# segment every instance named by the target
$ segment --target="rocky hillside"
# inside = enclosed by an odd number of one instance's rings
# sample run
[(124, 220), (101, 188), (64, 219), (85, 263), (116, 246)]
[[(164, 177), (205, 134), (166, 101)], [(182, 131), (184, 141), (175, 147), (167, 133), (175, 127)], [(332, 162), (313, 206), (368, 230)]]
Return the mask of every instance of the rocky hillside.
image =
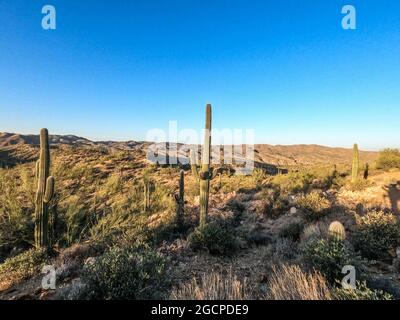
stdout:
[[(275, 145), (259, 144), (255, 146), (255, 159), (256, 163), (267, 164), (283, 167), (294, 166), (322, 164), (341, 164), (350, 162), (352, 155), (352, 149), (340, 148), (335, 148), (317, 145)], [(80, 147), (86, 147), (109, 148), (117, 150), (146, 150), (149, 144), (145, 142), (135, 141), (116, 142), (114, 141), (93, 141), (80, 137), (72, 135), (50, 135), (50, 143), (54, 146), (64, 145)], [(30, 147), (37, 147), (39, 144), (39, 135), (27, 135), (8, 133), (0, 133), (0, 160), (13, 153), (14, 157), (18, 153), (22, 161), (27, 158), (30, 158)], [(377, 157), (377, 152), (360, 151), (360, 158), (361, 162), (373, 162)], [(179, 157), (184, 157), (188, 154), (179, 154)]]

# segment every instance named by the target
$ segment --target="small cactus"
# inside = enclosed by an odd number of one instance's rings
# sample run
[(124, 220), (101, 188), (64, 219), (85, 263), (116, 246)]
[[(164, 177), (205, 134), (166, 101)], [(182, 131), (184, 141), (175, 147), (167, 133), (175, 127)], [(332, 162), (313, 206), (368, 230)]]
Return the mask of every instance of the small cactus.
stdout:
[(50, 243), (49, 238), (49, 202), (53, 199), (55, 180), (53, 176), (49, 176), (50, 166), (50, 154), (48, 134), (48, 129), (42, 129), (40, 133), (40, 157), (36, 164), (36, 177), (38, 185), (35, 202), (35, 246), (38, 248), (48, 248)]
[(354, 183), (358, 180), (359, 164), (359, 154), (358, 145), (356, 144), (354, 144), (353, 150), (353, 154), (352, 171), (352, 182)]
[(151, 194), (154, 192), (155, 188), (154, 182), (149, 178), (148, 177), (144, 177), (143, 180), (144, 199), (144, 213), (146, 213), (149, 211), (151, 204)]
[(370, 164), (366, 163), (364, 171), (364, 175), (363, 175), (365, 180), (367, 180), (369, 175), (369, 165)]
[(344, 227), (342, 223), (338, 221), (333, 221), (329, 226), (328, 233), (330, 237), (336, 240), (340, 240), (341, 241), (345, 240), (346, 236), (345, 228)]
[(177, 205), (177, 223), (180, 227), (181, 226), (183, 222), (184, 208), (184, 172), (182, 169), (180, 172), (179, 189), (179, 193), (177, 194), (175, 194), (175, 198)]
[(207, 103), (206, 110), (206, 119), (205, 132), (204, 143), (202, 151), (202, 160), (200, 172), (198, 169), (196, 163), (196, 155), (192, 150), (190, 154), (190, 159), (192, 171), (193, 175), (200, 181), (200, 226), (204, 226), (207, 222), (208, 208), (210, 181), (218, 174), (217, 170), (210, 169), (211, 155), (211, 120), (212, 118), (211, 105)]

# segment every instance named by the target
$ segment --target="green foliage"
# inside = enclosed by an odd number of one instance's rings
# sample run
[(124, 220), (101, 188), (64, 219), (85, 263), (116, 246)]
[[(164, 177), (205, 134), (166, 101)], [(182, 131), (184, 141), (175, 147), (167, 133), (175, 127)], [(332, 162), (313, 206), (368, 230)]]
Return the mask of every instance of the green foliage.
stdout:
[(194, 232), (190, 234), (188, 240), (190, 245), (193, 250), (205, 250), (214, 255), (231, 255), (236, 251), (237, 247), (237, 240), (234, 233), (232, 229), (227, 226), (220, 223), (215, 222), (211, 222), (196, 228)]
[(292, 222), (281, 229), (279, 233), (279, 236), (283, 238), (287, 238), (293, 241), (298, 241), (300, 238), (301, 233), (303, 232), (304, 226), (302, 223), (294, 222)]
[(355, 262), (352, 259), (352, 251), (346, 246), (345, 242), (336, 240), (337, 239), (319, 239), (311, 241), (304, 247), (304, 258), (309, 267), (316, 269), (323, 273), (328, 280), (333, 283), (334, 281), (342, 278), (343, 276), (341, 273), (343, 266), (350, 265)]
[(0, 264), (0, 291), (5, 289), (11, 286), (40, 272), (45, 262), (46, 258), (46, 254), (44, 250), (40, 249), (32, 249), (14, 257), (8, 259), (2, 264)]
[(400, 243), (400, 226), (395, 216), (391, 214), (387, 214), (381, 211), (372, 211), (366, 215), (358, 218), (357, 220), (358, 228), (354, 236), (356, 249), (360, 250), (363, 256), (370, 259), (378, 259), (388, 257), (388, 250), (395, 249)]
[(387, 293), (380, 290), (371, 290), (367, 285), (365, 281), (361, 282), (357, 281), (355, 289), (347, 289), (340, 287), (334, 289), (333, 292), (334, 298), (338, 300), (393, 300), (393, 296)]
[(280, 188), (281, 191), (285, 193), (295, 193), (306, 192), (310, 189), (312, 182), (315, 178), (315, 176), (308, 172), (290, 172), (287, 174), (274, 176), (271, 182), (273, 186), (274, 185)]
[(34, 192), (23, 183), (20, 186), (18, 183), (22, 175), (29, 171), (20, 165), (15, 168), (0, 171), (0, 258), (0, 262), (4, 260), (13, 249), (25, 249), (33, 244), (33, 235), (34, 227), (32, 218), (34, 205), (33, 200), (33, 196)]
[(345, 189), (355, 192), (356, 191), (362, 191), (366, 189), (366, 188), (371, 186), (374, 184), (370, 181), (365, 179), (359, 179), (354, 181), (352, 181), (348, 183), (345, 185)]
[(390, 169), (395, 168), (399, 169), (400, 167), (400, 151), (397, 149), (385, 149), (379, 153), (379, 156), (376, 165), (377, 169), (389, 170)]
[(80, 294), (80, 298), (85, 299), (111, 299), (115, 300), (128, 299), (136, 300), (145, 299), (158, 299), (162, 298), (165, 284), (165, 262), (163, 257), (148, 247), (143, 245), (137, 245), (135, 246), (120, 248), (115, 248), (99, 257), (92, 263), (85, 265), (82, 277), (84, 288)]
[(304, 212), (306, 217), (308, 221), (313, 221), (317, 220), (329, 212), (329, 209), (331, 205), (329, 200), (322, 196), (319, 192), (314, 191), (302, 196), (297, 200), (297, 204)]
[(290, 204), (287, 196), (282, 193), (279, 188), (274, 188), (272, 189), (267, 189), (261, 193), (261, 201), (260, 206), (258, 209), (260, 213), (269, 217), (273, 218), (277, 218), (282, 215), (287, 213), (290, 208)]

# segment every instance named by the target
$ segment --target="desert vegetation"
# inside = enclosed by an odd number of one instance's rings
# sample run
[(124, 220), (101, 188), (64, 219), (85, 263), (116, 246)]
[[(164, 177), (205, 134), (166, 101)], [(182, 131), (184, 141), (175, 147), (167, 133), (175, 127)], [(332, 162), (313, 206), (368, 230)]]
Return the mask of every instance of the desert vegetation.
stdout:
[[(54, 143), (46, 130), (42, 130), (39, 141), (35, 143), (20, 142), (12, 146), (4, 142), (0, 152), (0, 294), (3, 299), (232, 299), (358, 300), (400, 299), (400, 226), (399, 221), (400, 179), (399, 151), (386, 149), (378, 154), (362, 153), (355, 144), (352, 152), (346, 152), (345, 161), (327, 161), (289, 165), (274, 172), (265, 166), (258, 166), (250, 176), (235, 175), (234, 169), (226, 166), (210, 166), (211, 136), (207, 130), (200, 162), (196, 153), (190, 154), (191, 166), (148, 163), (146, 159), (146, 143), (125, 147), (84, 143)], [(45, 290), (40, 287), (43, 265), (53, 265), (56, 271), (57, 290)], [(355, 266), (357, 279), (356, 289), (342, 288), (342, 268), (347, 265)], [(211, 106), (206, 107), (206, 130), (211, 128)]]

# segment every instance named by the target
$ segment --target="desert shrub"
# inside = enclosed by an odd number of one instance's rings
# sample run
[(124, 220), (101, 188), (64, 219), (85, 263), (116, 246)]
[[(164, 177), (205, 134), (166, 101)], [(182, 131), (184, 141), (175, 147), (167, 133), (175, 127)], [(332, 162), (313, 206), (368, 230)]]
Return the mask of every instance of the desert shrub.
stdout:
[(290, 209), (290, 203), (288, 198), (286, 195), (282, 194), (279, 188), (275, 188), (271, 189), (267, 189), (261, 193), (261, 202), (257, 212), (272, 218), (277, 218), (282, 215), (287, 213)]
[(300, 236), (304, 228), (304, 225), (301, 223), (297, 222), (293, 222), (283, 227), (279, 232), (279, 236), (283, 238), (288, 238), (292, 240), (293, 241), (298, 241), (300, 238)]
[(297, 201), (297, 205), (304, 211), (306, 219), (310, 221), (314, 221), (317, 220), (329, 212), (330, 204), (329, 200), (322, 196), (319, 192), (314, 191), (300, 197)]
[(174, 212), (176, 204), (175, 199), (171, 196), (174, 192), (175, 190), (174, 189), (167, 186), (165, 186), (161, 184), (156, 184), (155, 187), (154, 193), (152, 193), (150, 203), (150, 213), (162, 212), (166, 211), (170, 212)]
[(347, 289), (340, 287), (334, 289), (333, 293), (334, 299), (339, 300), (393, 300), (393, 296), (381, 290), (373, 290), (368, 288), (365, 281), (361, 282), (357, 281), (356, 284), (356, 288), (354, 289), (349, 288)]
[(238, 213), (243, 213), (245, 211), (246, 207), (243, 203), (235, 199), (228, 200), (227, 207)]
[(79, 195), (73, 195), (68, 200), (68, 204), (64, 213), (60, 218), (60, 223), (62, 223), (65, 231), (63, 240), (67, 245), (71, 245), (75, 243), (79, 242), (83, 239), (89, 234), (90, 226), (92, 222), (90, 213), (88, 212), (83, 200)]
[(268, 289), (267, 299), (272, 300), (331, 300), (332, 296), (327, 282), (322, 274), (318, 272), (307, 273), (303, 272), (299, 266), (295, 265), (291, 266), (284, 265), (281, 267), (274, 267), (271, 277), (268, 284)]
[(107, 179), (104, 184), (100, 186), (98, 192), (100, 196), (105, 197), (110, 196), (114, 194), (122, 191), (123, 184), (123, 180), (120, 174), (111, 174)]
[(373, 185), (373, 183), (369, 180), (363, 179), (359, 179), (353, 182), (351, 181), (346, 182), (348, 183), (346, 184), (345, 185), (345, 189), (355, 192), (356, 191), (361, 191)]
[(273, 186), (274, 185), (280, 188), (283, 192), (288, 193), (292, 193), (307, 192), (311, 186), (312, 182), (315, 178), (315, 176), (309, 173), (303, 172), (290, 172), (287, 174), (274, 176), (271, 182)]
[(14, 169), (4, 170), (0, 172), (0, 255), (0, 263), (11, 254), (10, 253), (14, 248), (18, 250), (25, 249), (33, 242), (33, 221), (32, 217), (34, 205), (31, 201), (32, 200), (31, 193), (23, 183), (21, 187), (18, 183), (20, 179), (16, 170), (23, 170), (19, 167)]
[(296, 258), (299, 252), (297, 244), (292, 239), (288, 238), (277, 238), (276, 240), (270, 248), (271, 258), (270, 256), (270, 261), (276, 261), (277, 263), (281, 263), (281, 261), (287, 261), (292, 260)]
[(400, 168), (400, 151), (396, 149), (385, 149), (379, 153), (379, 156), (376, 165), (377, 169), (381, 169), (386, 170), (393, 168)]
[(357, 221), (358, 229), (354, 236), (356, 249), (360, 250), (361, 254), (365, 257), (371, 259), (386, 258), (389, 250), (394, 249), (400, 244), (400, 226), (395, 216), (391, 214), (387, 214), (383, 212), (373, 211), (362, 217), (358, 217)]
[(163, 292), (165, 289), (165, 261), (160, 255), (148, 247), (143, 245), (121, 248), (115, 248), (95, 259), (93, 263), (86, 264), (82, 275), (82, 279), (84, 286), (80, 294), (80, 298), (85, 299), (111, 299), (115, 300), (128, 299), (155, 299), (163, 297)]
[(258, 188), (261, 188), (262, 186), (263, 181), (267, 178), (267, 174), (265, 171), (265, 170), (259, 168), (255, 168), (252, 173), (252, 177), (254, 181), (254, 185)]
[(345, 242), (336, 240), (337, 239), (320, 239), (311, 241), (304, 246), (304, 259), (308, 266), (321, 272), (330, 282), (334, 283), (336, 279), (341, 279), (343, 276), (341, 272), (343, 267), (346, 265), (354, 265), (355, 261), (351, 251), (348, 247)]
[(246, 280), (240, 281), (230, 270), (226, 275), (214, 272), (208, 273), (204, 273), (198, 281), (195, 277), (190, 282), (173, 289), (170, 298), (173, 300), (248, 300), (252, 298), (251, 293), (252, 289), (249, 285)]
[(231, 255), (236, 251), (237, 247), (237, 240), (233, 230), (226, 225), (216, 222), (211, 222), (206, 224), (195, 229), (194, 232), (189, 235), (188, 240), (190, 245), (193, 250), (205, 250), (214, 255)]
[(128, 243), (134, 239), (141, 241), (147, 241), (149, 237), (149, 231), (147, 227), (147, 216), (142, 213), (136, 213), (119, 209), (112, 209), (110, 213), (100, 218), (97, 223), (90, 228), (90, 236), (94, 241), (103, 243), (105, 244), (120, 243), (124, 241), (124, 239), (129, 239)]
[(31, 277), (40, 272), (45, 262), (46, 258), (45, 251), (41, 250), (31, 249), (21, 254), (11, 258), (7, 259), (4, 263), (0, 265), (0, 291), (4, 290), (18, 283), (23, 280)]

